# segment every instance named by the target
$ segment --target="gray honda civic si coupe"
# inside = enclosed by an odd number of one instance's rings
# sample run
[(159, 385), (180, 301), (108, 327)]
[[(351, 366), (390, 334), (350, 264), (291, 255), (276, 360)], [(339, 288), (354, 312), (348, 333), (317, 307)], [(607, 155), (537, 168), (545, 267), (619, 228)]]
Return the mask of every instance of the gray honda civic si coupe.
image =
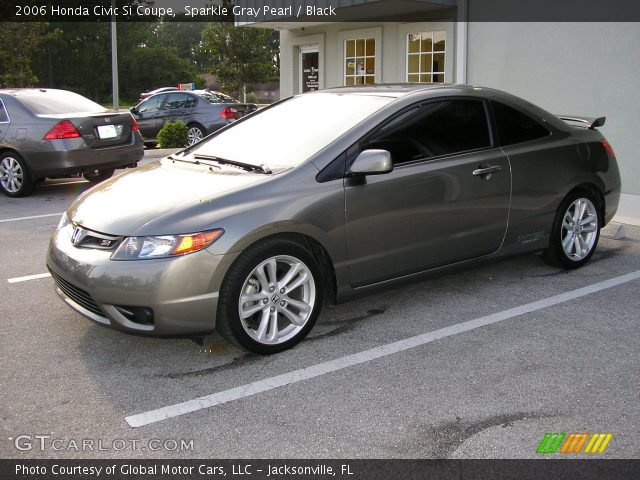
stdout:
[(620, 176), (612, 148), (597, 128), (604, 124), (605, 117), (557, 116), (516, 97), (493, 89), (459, 85), (384, 85), (328, 89), (291, 97), (233, 123), (187, 149), (105, 181), (80, 195), (63, 215), (51, 239), (47, 262), (60, 296), (71, 307), (97, 323), (125, 331), (160, 336), (204, 336), (216, 330), (231, 343), (264, 355), (290, 348), (308, 334), (325, 302), (337, 302), (386, 286), (482, 260), (527, 252), (542, 252), (545, 260), (567, 270), (585, 265), (596, 248), (601, 228), (614, 216), (619, 202)]

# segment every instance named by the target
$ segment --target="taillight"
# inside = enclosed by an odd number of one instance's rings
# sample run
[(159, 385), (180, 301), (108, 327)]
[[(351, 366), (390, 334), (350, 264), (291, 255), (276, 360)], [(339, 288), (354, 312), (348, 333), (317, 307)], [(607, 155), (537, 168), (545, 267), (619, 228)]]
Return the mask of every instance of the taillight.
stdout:
[(609, 159), (614, 160), (616, 159), (615, 153), (614, 153), (613, 149), (607, 140), (603, 139), (601, 142), (606, 151), (609, 158)]
[(234, 109), (230, 107), (225, 107), (220, 113), (220, 118), (225, 119), (235, 119), (236, 117), (237, 111)]
[(71, 138), (77, 138), (81, 136), (79, 132), (75, 126), (68, 120), (63, 120), (58, 123), (44, 136), (44, 140), (66, 139)]
[(131, 131), (139, 131), (139, 126), (137, 122), (133, 116), (131, 116)]

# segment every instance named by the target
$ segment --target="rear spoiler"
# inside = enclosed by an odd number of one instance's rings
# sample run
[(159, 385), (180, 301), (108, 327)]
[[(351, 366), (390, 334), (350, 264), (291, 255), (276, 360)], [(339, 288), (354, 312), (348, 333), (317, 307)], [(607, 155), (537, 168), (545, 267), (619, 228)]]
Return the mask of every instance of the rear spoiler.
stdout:
[(559, 119), (569, 122), (578, 123), (585, 127), (589, 129), (594, 129), (598, 127), (601, 127), (605, 124), (606, 118), (605, 116), (593, 118), (594, 117), (587, 117), (572, 115), (557, 115)]

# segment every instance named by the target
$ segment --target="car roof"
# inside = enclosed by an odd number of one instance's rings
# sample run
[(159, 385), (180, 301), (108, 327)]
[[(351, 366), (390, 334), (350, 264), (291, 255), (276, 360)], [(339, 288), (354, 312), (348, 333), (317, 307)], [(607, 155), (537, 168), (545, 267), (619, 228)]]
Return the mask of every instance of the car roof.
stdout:
[(420, 92), (429, 92), (446, 91), (451, 94), (467, 94), (472, 93), (477, 94), (481, 92), (487, 96), (498, 95), (504, 95), (504, 92), (490, 88), (464, 84), (435, 84), (423, 83), (419, 84), (413, 83), (398, 83), (394, 84), (380, 84), (353, 86), (348, 86), (331, 88), (317, 91), (324, 93), (349, 94), (355, 94), (381, 96), (385, 96), (397, 98)]
[(394, 98), (393, 103), (400, 102), (407, 102), (429, 98), (438, 98), (440, 93), (444, 96), (454, 96), (458, 95), (495, 100), (517, 107), (529, 114), (561, 130), (566, 129), (567, 124), (554, 115), (526, 100), (504, 91), (492, 88), (465, 84), (424, 84), (399, 83), (395, 84), (379, 84), (338, 87), (305, 93), (305, 95), (322, 93), (360, 95), (379, 96)]
[(338, 93), (342, 94), (349, 93), (380, 95), (395, 97), (400, 97), (418, 91), (424, 91), (437, 90), (445, 88), (450, 89), (453, 87), (458, 87), (466, 89), (467, 85), (447, 84), (427, 84), (405, 83), (399, 83), (395, 84), (379, 84), (337, 87), (321, 90), (323, 93)]
[(10, 89), (0, 89), (0, 93), (10, 95), (16, 97), (27, 95), (37, 95), (49, 93), (53, 93), (64, 92), (66, 93), (70, 91), (65, 90), (46, 88), (14, 88)]

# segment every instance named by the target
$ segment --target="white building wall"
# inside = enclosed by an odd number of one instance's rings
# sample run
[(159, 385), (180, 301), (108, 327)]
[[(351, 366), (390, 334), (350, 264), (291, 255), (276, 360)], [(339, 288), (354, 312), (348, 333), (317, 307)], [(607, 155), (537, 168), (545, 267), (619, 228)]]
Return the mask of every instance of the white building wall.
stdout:
[(456, 25), (452, 20), (445, 20), (440, 21), (415, 23), (379, 22), (328, 23), (317, 26), (280, 31), (280, 93), (282, 98), (299, 93), (299, 76), (298, 53), (300, 46), (311, 44), (320, 44), (319, 66), (320, 70), (319, 88), (329, 88), (343, 85), (343, 44), (345, 39), (354, 37), (354, 35), (373, 36), (377, 39), (377, 56), (380, 61), (376, 66), (376, 78), (378, 83), (396, 83), (405, 81), (406, 56), (405, 49), (406, 35), (408, 31), (422, 31), (443, 30), (447, 31), (447, 52), (445, 67), (446, 81), (451, 83), (454, 79)]
[(502, 89), (531, 101), (553, 113), (593, 116), (607, 115), (606, 125), (600, 129), (613, 146), (620, 165), (623, 193), (640, 195), (640, 123), (638, 119), (640, 108), (640, 26), (636, 23), (478, 23), (468, 24), (467, 83)]

